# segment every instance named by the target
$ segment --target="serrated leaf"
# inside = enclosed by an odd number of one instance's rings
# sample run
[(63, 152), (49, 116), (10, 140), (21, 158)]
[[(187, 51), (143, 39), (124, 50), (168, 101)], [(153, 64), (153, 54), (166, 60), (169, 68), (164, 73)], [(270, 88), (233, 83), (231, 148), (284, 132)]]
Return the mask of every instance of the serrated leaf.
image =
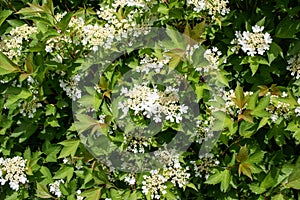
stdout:
[(55, 177), (54, 175), (53, 179), (65, 179), (66, 177), (67, 182), (69, 182), (73, 176), (74, 168), (69, 166), (63, 166), (55, 173)]
[(238, 172), (240, 177), (241, 173), (242, 173), (247, 176), (252, 180), (252, 172), (250, 166), (250, 164), (246, 163), (240, 163), (239, 165)]
[(81, 193), (80, 196), (85, 197), (85, 200), (93, 200), (100, 199), (101, 193), (102, 188), (92, 188), (94, 189), (87, 190)]
[(60, 158), (64, 158), (68, 156), (74, 157), (75, 154), (80, 143), (80, 140), (68, 140), (58, 143), (59, 144), (63, 145), (63, 149), (62, 149), (60, 154), (59, 157)]

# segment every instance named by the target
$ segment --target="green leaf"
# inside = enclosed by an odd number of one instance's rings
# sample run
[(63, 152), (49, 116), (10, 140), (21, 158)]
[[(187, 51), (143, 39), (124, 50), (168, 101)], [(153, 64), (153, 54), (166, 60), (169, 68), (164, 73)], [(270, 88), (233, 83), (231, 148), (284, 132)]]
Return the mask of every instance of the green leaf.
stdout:
[(258, 69), (259, 65), (258, 63), (250, 63), (250, 67), (252, 74), (252, 76), (254, 76)]
[(64, 141), (59, 143), (57, 143), (62, 145), (64, 146), (60, 153), (59, 158), (64, 158), (68, 156), (74, 157), (75, 154), (80, 143), (80, 140), (68, 140)]
[(239, 85), (241, 84), (238, 84), (235, 90), (235, 98), (232, 98), (232, 102), (233, 100), (240, 109), (242, 109), (243, 108), (245, 104), (244, 99), (244, 95), (243, 88)]
[(236, 160), (239, 162), (244, 162), (249, 158), (248, 153), (248, 149), (246, 145), (242, 147), (241, 147), (239, 152), (236, 157)]
[(40, 172), (42, 173), (44, 179), (48, 180), (48, 182), (52, 182), (52, 175), (50, 171), (47, 167), (43, 166), (40, 168)]
[(284, 196), (282, 195), (284, 194), (279, 194), (275, 195), (273, 198), (272, 196), (272, 200), (285, 200)]
[(263, 117), (260, 121), (259, 126), (258, 124), (257, 130), (258, 130), (266, 125), (269, 120), (269, 118), (267, 117)]
[(27, 14), (44, 13), (45, 11), (43, 7), (38, 5), (28, 3), (29, 7), (23, 8), (16, 13), (17, 14)]
[(252, 110), (254, 110), (256, 106), (256, 102), (258, 101), (259, 91), (257, 91), (251, 95), (248, 101), (247, 105), (247, 109)]
[(256, 25), (260, 26), (264, 26), (266, 17), (263, 18), (256, 23)]
[(224, 174), (223, 173), (218, 171), (219, 172), (217, 172), (210, 176), (208, 178), (205, 182), (206, 184), (210, 184), (215, 185), (222, 182), (223, 178), (224, 178)]
[(295, 189), (300, 190), (300, 168), (296, 168), (288, 178), (288, 182), (286, 186), (290, 188), (294, 188)]
[(5, 103), (5, 107), (9, 108), (14, 105), (21, 99), (26, 99), (32, 96), (31, 92), (23, 88), (9, 88), (6, 92), (7, 95), (8, 93), (9, 98), (7, 99)]
[(189, 183), (185, 186), (193, 189), (196, 191), (198, 191), (198, 190), (194, 184), (193, 183)]
[(277, 26), (276, 30), (275, 31), (275, 36), (278, 38), (294, 38), (296, 33), (298, 33), (300, 30), (300, 22), (298, 20), (294, 21), (292, 20), (290, 16), (287, 16), (281, 21), (280, 22)]
[(250, 138), (252, 135), (256, 133), (257, 129), (257, 124), (245, 121), (243, 121), (240, 123), (239, 130), (239, 134), (244, 137), (246, 138)]
[(277, 181), (277, 176), (276, 171), (272, 170), (270, 170), (263, 180), (260, 185), (260, 187), (267, 189), (272, 187), (276, 185)]
[(247, 163), (250, 163), (257, 164), (263, 161), (264, 156), (266, 152), (265, 152), (261, 150), (260, 150), (255, 153), (251, 155), (250, 156), (247, 161)]
[(184, 35), (180, 33), (176, 30), (174, 30), (174, 28), (168, 25), (167, 26), (166, 32), (167, 34), (170, 38), (173, 45), (172, 44), (173, 48), (171, 49), (177, 49), (175, 48), (184, 49), (186, 48), (186, 41)]
[(272, 42), (270, 46), (270, 48), (267, 53), (269, 62), (270, 65), (278, 56), (281, 56), (283, 59), (283, 52), (280, 46), (274, 42)]
[(102, 188), (92, 188), (94, 189), (87, 190), (81, 193), (80, 196), (85, 197), (85, 200), (93, 200), (100, 199), (101, 193)]
[(265, 192), (267, 190), (265, 188), (261, 187), (256, 183), (252, 184), (249, 184), (249, 187), (252, 192), (256, 194), (261, 194)]
[(73, 14), (72, 12), (68, 12), (59, 22), (57, 25), (58, 28), (63, 32), (65, 31), (68, 26), (69, 23), (73, 15)]
[(10, 10), (2, 10), (0, 13), (0, 27), (4, 21), (5, 21), (7, 17), (11, 15), (13, 12)]
[(48, 190), (46, 185), (43, 185), (37, 182), (36, 183), (37, 187), (36, 192), (36, 196), (44, 199), (54, 198), (50, 193)]
[(2, 75), (18, 72), (22, 71), (17, 67), (17, 65), (12, 62), (12, 61), (8, 59), (8, 57), (1, 52), (0, 53), (0, 75)]
[(76, 114), (76, 117), (78, 121), (74, 122), (74, 124), (78, 132), (81, 133), (85, 131), (90, 129), (91, 128), (98, 126), (100, 129), (100, 125), (98, 121), (87, 115), (83, 114)]
[(67, 181), (68, 182), (69, 182), (73, 176), (74, 168), (69, 166), (63, 166), (55, 173), (55, 177), (54, 175), (53, 179), (65, 179), (66, 177)]
[(240, 177), (241, 173), (242, 173), (247, 176), (252, 180), (252, 172), (250, 166), (250, 164), (246, 163), (240, 163), (239, 165), (238, 172)]
[(221, 182), (221, 191), (223, 192), (227, 192), (227, 190), (228, 190), (231, 179), (231, 174), (230, 170), (227, 169), (222, 172), (223, 176), (223, 178)]

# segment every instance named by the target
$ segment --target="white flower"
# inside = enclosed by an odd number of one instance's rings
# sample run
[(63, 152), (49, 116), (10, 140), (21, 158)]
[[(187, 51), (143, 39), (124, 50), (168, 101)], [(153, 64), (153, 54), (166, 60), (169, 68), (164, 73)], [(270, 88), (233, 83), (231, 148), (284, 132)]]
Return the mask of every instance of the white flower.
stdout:
[(271, 119), (273, 122), (277, 121), (278, 117), (278, 115), (274, 114), (271, 115)]
[(11, 181), (10, 180), (9, 185), (12, 190), (18, 191), (19, 190), (19, 186), (18, 182)]
[(58, 197), (58, 198), (62, 196), (62, 192), (60, 190), (60, 184), (65, 182), (63, 181), (65, 180), (59, 179), (61, 180), (57, 180), (53, 183), (51, 183), (49, 184), (50, 188), (50, 192)]
[(269, 33), (264, 33), (262, 32), (264, 28), (265, 27), (261, 26), (256, 25), (251, 28), (253, 32), (245, 31), (242, 33), (238, 31), (235, 33), (236, 37), (231, 43), (237, 45), (236, 49), (238, 50), (240, 48), (246, 53), (251, 56), (255, 56), (257, 54), (262, 55), (266, 52), (265, 51), (269, 50), (270, 44), (272, 43), (272, 39)]
[(300, 106), (296, 107), (295, 112), (296, 116), (299, 117), (300, 117), (300, 107), (298, 107)]
[(45, 51), (50, 53), (54, 51), (53, 50), (51, 46), (47, 45), (46, 44)]
[[(25, 160), (19, 156), (15, 156), (17, 157), (10, 158), (4, 159), (6, 160), (1, 159), (0, 166), (1, 175), (0, 178), (1, 185), (3, 185), (7, 182), (9, 182), (9, 185), (12, 190), (19, 190), (20, 186), (20, 184), (24, 184), (28, 181), (25, 174), (25, 170), (26, 160)], [(5, 175), (3, 178), (3, 171)]]
[(135, 185), (136, 181), (136, 180), (133, 174), (129, 174), (129, 175), (125, 177), (124, 181), (128, 183), (130, 185)]
[(213, 19), (214, 18), (218, 15), (223, 15), (223, 16), (229, 13), (230, 9), (226, 7), (229, 2), (228, 0), (212, 0), (214, 1), (208, 0), (188, 0), (187, 3), (188, 5), (192, 5), (194, 6), (194, 10), (195, 12), (199, 12), (207, 10), (209, 15), (211, 15)]
[(287, 70), (291, 72), (291, 75), (295, 77), (297, 79), (299, 79), (300, 77), (300, 54), (297, 54), (292, 57), (287, 61), (288, 63)]

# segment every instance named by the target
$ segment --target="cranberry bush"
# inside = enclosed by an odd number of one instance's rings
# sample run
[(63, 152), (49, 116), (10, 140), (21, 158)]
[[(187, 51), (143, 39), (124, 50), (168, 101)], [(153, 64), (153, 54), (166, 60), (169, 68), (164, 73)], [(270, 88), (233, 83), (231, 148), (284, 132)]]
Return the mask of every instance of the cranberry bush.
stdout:
[(167, 0), (158, 1), (146, 0), (63, 1), (59, 0), (2, 0), (0, 10), (0, 103), (1, 107), (0, 128), (0, 199), (65, 199), (70, 200), (169, 199), (300, 199), (300, 89), (300, 2), (292, 0), (192, 0), (183, 1)]

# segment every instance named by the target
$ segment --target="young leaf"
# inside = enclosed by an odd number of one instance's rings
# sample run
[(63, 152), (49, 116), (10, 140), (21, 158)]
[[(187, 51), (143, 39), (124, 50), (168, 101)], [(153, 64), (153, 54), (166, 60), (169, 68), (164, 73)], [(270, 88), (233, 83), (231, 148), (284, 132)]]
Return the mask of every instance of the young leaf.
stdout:
[(244, 162), (249, 158), (248, 153), (248, 149), (246, 145), (242, 147), (241, 147), (239, 152), (236, 157), (236, 159), (237, 161), (242, 163), (243, 162)]
[(252, 177), (252, 172), (250, 166), (250, 164), (245, 163), (241, 163), (240, 162), (239, 167), (238, 172), (240, 177), (241, 173), (242, 173), (247, 176), (252, 180), (253, 180)]

